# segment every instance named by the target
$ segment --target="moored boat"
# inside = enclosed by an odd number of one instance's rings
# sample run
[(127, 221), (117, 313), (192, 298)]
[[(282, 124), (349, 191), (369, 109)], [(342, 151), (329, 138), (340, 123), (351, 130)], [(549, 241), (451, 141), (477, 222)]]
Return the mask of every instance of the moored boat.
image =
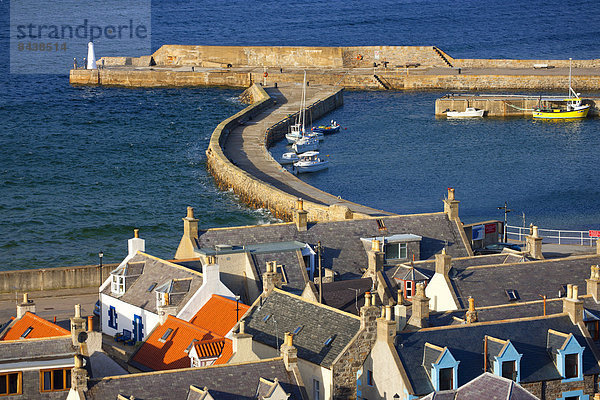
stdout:
[(485, 112), (483, 109), (479, 109), (471, 107), (467, 107), (465, 111), (457, 112), (459, 111), (447, 111), (446, 114), (448, 118), (476, 118), (483, 117)]
[(287, 165), (292, 164), (297, 161), (299, 161), (299, 159), (298, 155), (294, 152), (286, 152), (281, 156), (280, 160), (280, 164), (283, 165)]
[(322, 170), (328, 168), (328, 160), (321, 159), (319, 156), (319, 152), (315, 151), (310, 151), (299, 155), (300, 160), (293, 163), (295, 172), (299, 173), (310, 172), (314, 172)]
[(296, 153), (301, 154), (299, 153), (304, 153), (310, 151), (315, 151), (319, 149), (319, 141), (317, 137), (304, 136), (293, 144), (292, 147)]
[(317, 133), (327, 134), (331, 134), (336, 133), (340, 131), (340, 126), (336, 121), (332, 120), (331, 121), (329, 125), (323, 125), (316, 127), (312, 127), (312, 132)]

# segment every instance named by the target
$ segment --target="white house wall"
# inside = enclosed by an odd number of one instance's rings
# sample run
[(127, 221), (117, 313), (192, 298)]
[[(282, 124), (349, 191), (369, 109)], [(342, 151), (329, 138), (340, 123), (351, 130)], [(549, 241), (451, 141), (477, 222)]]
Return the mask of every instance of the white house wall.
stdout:
[[(401, 374), (397, 364), (398, 361), (392, 352), (396, 352), (391, 347), (384, 342), (377, 341), (373, 347), (371, 352), (365, 361), (359, 373), (358, 377), (361, 383), (358, 387), (361, 394), (359, 398), (372, 400), (377, 399), (395, 400), (393, 396), (398, 394), (400, 399), (406, 399), (405, 394), (407, 391)], [(373, 386), (368, 386), (367, 374), (367, 370), (371, 370), (373, 374)]]
[(457, 305), (454, 300), (451, 289), (448, 284), (445, 278), (442, 274), (436, 273), (434, 275), (425, 288), (425, 293), (428, 298), (430, 298), (429, 307), (431, 311), (450, 311), (458, 309)]
[[(101, 317), (102, 332), (113, 337), (117, 332), (121, 333), (125, 328), (133, 333), (133, 323), (134, 315), (138, 315), (141, 317), (143, 326), (143, 339), (145, 339), (159, 323), (159, 318), (157, 314), (144, 310), (139, 307), (130, 304), (108, 295), (101, 293), (100, 296), (102, 319)], [(108, 326), (109, 317), (108, 313), (111, 305), (114, 307), (117, 314), (117, 329)]]
[[(218, 265), (213, 265), (203, 267), (203, 281), (201, 286), (180, 311), (177, 316), (179, 318), (185, 321), (189, 322), (198, 311), (209, 301), (213, 294), (220, 295), (235, 300), (235, 294), (220, 281), (218, 269)], [(207, 272), (206, 267), (211, 268), (217, 267), (216, 271)]]

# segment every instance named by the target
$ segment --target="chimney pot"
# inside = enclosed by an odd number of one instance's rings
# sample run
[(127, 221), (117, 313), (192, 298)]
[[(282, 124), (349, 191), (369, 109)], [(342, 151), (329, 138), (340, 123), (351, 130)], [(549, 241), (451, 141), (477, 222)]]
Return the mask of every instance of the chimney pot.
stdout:
[(391, 306), (387, 305), (386, 307), (385, 305), (385, 319), (389, 321), (391, 321)]
[(93, 331), (93, 318), (92, 316), (88, 316), (88, 330), (89, 332)]
[(532, 235), (534, 238), (538, 238), (539, 237), (538, 226), (533, 225), (535, 226), (533, 226), (533, 231)]
[(455, 200), (455, 190), (456, 189), (448, 187), (448, 200), (452, 201)]
[(244, 334), (245, 328), (245, 322), (243, 319), (241, 322), (240, 320), (239, 327), (239, 332), (240, 334)]
[(303, 210), (303, 199), (299, 198), (298, 197), (297, 204), (297, 210)]
[(23, 303), (26, 304), (29, 302), (28, 297), (28, 293), (23, 293)]
[(566, 297), (570, 299), (571, 297), (572, 299), (573, 286), (572, 284), (568, 284), (567, 287), (567, 292)]
[(80, 304), (76, 304), (75, 307), (75, 318), (81, 318), (81, 306)]
[(83, 366), (83, 360), (81, 355), (77, 354), (74, 357), (74, 363), (75, 368), (82, 368)]
[(194, 208), (190, 206), (188, 206), (187, 209), (187, 215), (186, 217), (190, 219), (194, 219)]
[(578, 287), (577, 285), (573, 285), (572, 292), (572, 299), (574, 300), (578, 300)]
[(290, 347), (293, 346), (293, 334), (289, 333), (291, 332), (286, 332), (285, 335), (285, 345)]
[(471, 312), (475, 311), (475, 301), (473, 297), (469, 297), (468, 302), (469, 300), (469, 311)]
[(380, 246), (381, 244), (379, 240), (376, 239), (372, 241), (372, 245), (371, 250), (377, 252), (381, 251), (381, 247)]
[(139, 229), (134, 229), (134, 238), (139, 238)]

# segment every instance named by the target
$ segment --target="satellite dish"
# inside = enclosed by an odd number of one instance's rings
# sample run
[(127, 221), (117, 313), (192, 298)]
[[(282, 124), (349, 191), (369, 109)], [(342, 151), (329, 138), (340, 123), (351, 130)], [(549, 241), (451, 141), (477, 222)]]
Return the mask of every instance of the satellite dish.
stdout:
[(77, 339), (79, 343), (85, 343), (88, 337), (88, 336), (87, 332), (84, 331), (79, 333)]

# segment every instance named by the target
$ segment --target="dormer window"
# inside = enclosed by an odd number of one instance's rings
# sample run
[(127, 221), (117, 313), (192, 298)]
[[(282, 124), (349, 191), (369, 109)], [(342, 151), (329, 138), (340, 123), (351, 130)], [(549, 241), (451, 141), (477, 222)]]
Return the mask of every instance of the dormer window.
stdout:
[(117, 295), (121, 295), (125, 293), (125, 278), (124, 276), (112, 275), (112, 279), (111, 290), (112, 293)]
[(585, 348), (580, 345), (572, 333), (567, 334), (549, 329), (548, 331), (547, 348), (554, 360), (556, 367), (564, 382), (580, 381), (583, 380), (582, 366), (583, 362), (583, 352)]
[(423, 363), (426, 372), (430, 379), (435, 391), (450, 390), (457, 389), (458, 373), (458, 369), (459, 361), (456, 360), (450, 352), (447, 347), (443, 348), (429, 343), (425, 343)]
[(385, 246), (385, 260), (406, 259), (407, 257), (407, 243), (386, 243)]
[(505, 361), (501, 363), (502, 367), (501, 368), (501, 376), (508, 379), (515, 381), (517, 380), (517, 376), (516, 361), (512, 360), (510, 361)]
[(496, 375), (512, 380), (516, 382), (520, 382), (520, 362), (522, 355), (516, 349), (510, 340), (504, 340), (488, 336), (485, 336), (485, 347), (487, 351), (486, 357), (488, 369)]

